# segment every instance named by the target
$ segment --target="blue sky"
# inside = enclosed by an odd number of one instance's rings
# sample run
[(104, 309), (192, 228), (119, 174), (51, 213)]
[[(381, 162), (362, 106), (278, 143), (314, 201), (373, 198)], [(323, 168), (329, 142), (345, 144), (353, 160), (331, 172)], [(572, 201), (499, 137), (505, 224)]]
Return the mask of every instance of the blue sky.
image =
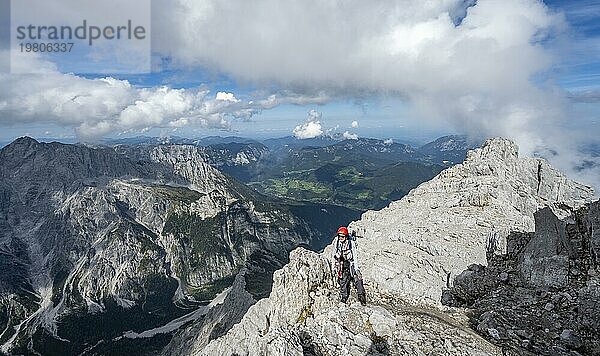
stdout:
[[(411, 93), (416, 78), (400, 85), (386, 82), (386, 74), (365, 86), (353, 83), (346, 74), (304, 82), (296, 67), (290, 69), (289, 75), (279, 76), (277, 71), (288, 70), (290, 66), (273, 67), (273, 76), (268, 71), (271, 53), (264, 53), (263, 57), (252, 58), (257, 64), (248, 68), (257, 68), (256, 77), (237, 70), (246, 63), (234, 62), (220, 47), (215, 49), (215, 53), (204, 56), (200, 50), (188, 53), (180, 49), (195, 43), (186, 41), (185, 35), (178, 33), (182, 37), (180, 48), (164, 50), (169, 45), (153, 34), (153, 73), (129, 74), (108, 73), (115, 80), (126, 80), (138, 89), (147, 88), (152, 90), (163, 85), (175, 89), (183, 88), (195, 95), (196, 91), (209, 90), (208, 99), (220, 92), (231, 93), (242, 102), (256, 101), (261, 95), (290, 90), (309, 97), (317, 90), (325, 90), (330, 98), (326, 100), (311, 99), (294, 101), (282, 100), (280, 104), (268, 108), (237, 104), (221, 113), (219, 118), (196, 118), (190, 125), (159, 124), (146, 127), (134, 126), (123, 129), (101, 129), (97, 122), (78, 127), (76, 119), (61, 118), (50, 120), (38, 119), (42, 114), (22, 120), (3, 120), (0, 141), (7, 141), (22, 135), (78, 140), (82, 132), (92, 126), (88, 139), (98, 131), (101, 136), (158, 135), (201, 136), (219, 134), (262, 137), (290, 135), (295, 127), (304, 124), (311, 109), (321, 112), (319, 123), (323, 131), (356, 133), (360, 136), (406, 138), (425, 140), (447, 133), (471, 131), (485, 135), (503, 133), (494, 123), (480, 123), (463, 113), (452, 114), (460, 109), (447, 102), (446, 107), (432, 108), (446, 100), (445, 95), (452, 92), (455, 78), (450, 78), (446, 87), (429, 90), (427, 84)], [(569, 99), (561, 115), (570, 117), (559, 125), (585, 126), (587, 131), (597, 128), (600, 109), (600, 1), (545, 1), (552, 13), (563, 13), (569, 27), (557, 36), (551, 35), (534, 46), (545, 46), (543, 55), (555, 56), (552, 65), (541, 73), (536, 73), (536, 64), (528, 64), (533, 68), (523, 73), (539, 76), (541, 83), (533, 83), (541, 86), (556, 85)], [(497, 112), (499, 107), (514, 105), (502, 101), (507, 95), (502, 93), (490, 98), (497, 83), (490, 81), (487, 88), (485, 83), (456, 90), (480, 90), (482, 94), (474, 99), (464, 94), (456, 98), (491, 103), (491, 109), (476, 114), (481, 116)], [(417, 7), (413, 10), (417, 17), (423, 11), (423, 24), (429, 26), (434, 18), (423, 9)], [(108, 74), (75, 73), (76, 78), (98, 80)], [(59, 72), (68, 72), (70, 61), (56, 63)], [(407, 30), (411, 36), (422, 36), (419, 25)], [(309, 39), (306, 43), (299, 43), (298, 48), (319, 48), (317, 44), (313, 46)], [(280, 55), (279, 43), (275, 38), (272, 55)], [(356, 80), (368, 81), (379, 74), (368, 74)], [(503, 83), (504, 91), (523, 83)], [(415, 48), (404, 48), (401, 42), (400, 49), (410, 55)], [(424, 66), (419, 75), (426, 76), (430, 69)], [(529, 99), (534, 103), (547, 93)], [(433, 24), (430, 31), (438, 31), (438, 24)], [(398, 66), (401, 71), (410, 66), (410, 60), (407, 65)], [(490, 7), (492, 11), (501, 12), (505, 9)], [(350, 127), (353, 121), (358, 121), (358, 127)], [(223, 35), (226, 41), (237, 38)], [(405, 29), (400, 22), (395, 28)], [(281, 57), (292, 62), (294, 57)], [(133, 93), (132, 101), (137, 102), (135, 98), (138, 93)], [(474, 3), (468, 0), (464, 8)], [(451, 102), (456, 99), (450, 96), (447, 100)], [(544, 31), (547, 25), (539, 24)], [(335, 72), (335, 62), (330, 69)], [(536, 51), (533, 45), (528, 50)]]
[(566, 55), (557, 81), (564, 88), (571, 91), (581, 91), (599, 88), (600, 76), (600, 1), (584, 0), (569, 1), (563, 0), (548, 0), (544, 2), (551, 8), (565, 14), (566, 19), (571, 27), (570, 38), (575, 49), (571, 55)]

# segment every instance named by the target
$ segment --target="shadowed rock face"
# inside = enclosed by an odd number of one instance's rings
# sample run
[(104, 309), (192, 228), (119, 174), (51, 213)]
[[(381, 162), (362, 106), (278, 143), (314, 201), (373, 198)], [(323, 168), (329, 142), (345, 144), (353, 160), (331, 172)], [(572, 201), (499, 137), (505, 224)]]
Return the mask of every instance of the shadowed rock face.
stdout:
[(502, 345), (510, 354), (569, 354), (573, 351), (591, 355), (600, 354), (600, 341), (598, 337), (600, 330), (600, 264), (598, 258), (597, 231), (600, 227), (600, 202), (594, 202), (576, 211), (564, 219), (560, 219), (547, 207), (535, 213), (536, 233), (521, 234), (516, 233), (509, 236), (509, 252), (503, 256), (491, 256), (487, 267), (474, 265), (456, 277), (453, 287), (444, 293), (444, 302), (449, 305), (466, 307), (472, 310), (471, 324), (479, 333), (498, 345)]
[(534, 236), (527, 244), (524, 249), (520, 258), (519, 270), (524, 281), (529, 285), (539, 287), (549, 287), (560, 288), (568, 285), (569, 257), (574, 255), (575, 252), (571, 243), (566, 234), (566, 222), (559, 220), (552, 212), (550, 208), (545, 208), (535, 213), (536, 227)]

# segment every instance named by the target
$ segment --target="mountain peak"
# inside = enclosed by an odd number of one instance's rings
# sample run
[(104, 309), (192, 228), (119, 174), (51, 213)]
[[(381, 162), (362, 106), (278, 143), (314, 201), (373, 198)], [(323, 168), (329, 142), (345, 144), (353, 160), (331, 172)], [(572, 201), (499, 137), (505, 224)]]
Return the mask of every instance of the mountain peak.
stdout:
[(486, 140), (480, 149), (471, 150), (469, 153), (468, 159), (474, 159), (470, 156), (475, 156), (479, 153), (480, 159), (488, 159), (492, 157), (496, 158), (511, 159), (518, 159), (519, 147), (514, 142), (505, 138), (497, 137)]
[(39, 142), (33, 138), (28, 136), (24, 136), (16, 139), (11, 143), (7, 146), (23, 145), (21, 146), (30, 146), (39, 144)]
[(27, 136), (23, 136), (16, 139), (14, 141), (0, 149), (0, 153), (3, 158), (0, 162), (3, 165), (9, 164), (13, 164), (16, 166), (20, 165), (22, 159), (40, 148), (41, 144), (36, 140), (32, 138)]

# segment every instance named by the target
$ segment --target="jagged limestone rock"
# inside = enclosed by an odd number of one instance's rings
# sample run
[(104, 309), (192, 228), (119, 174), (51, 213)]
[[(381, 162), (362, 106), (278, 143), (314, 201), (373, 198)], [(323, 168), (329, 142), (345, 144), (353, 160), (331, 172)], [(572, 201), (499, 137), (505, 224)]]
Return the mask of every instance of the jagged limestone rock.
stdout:
[(299, 247), (290, 254), (290, 263), (275, 273), (271, 297), (259, 301), (251, 307), (241, 321), (224, 336), (212, 341), (202, 351), (191, 353), (195, 355), (301, 355), (310, 350), (325, 355), (362, 355), (371, 354), (416, 355), (428, 354), (437, 355), (457, 354), (474, 355), (500, 355), (499, 350), (469, 330), (467, 326), (437, 311), (403, 305), (396, 300), (381, 298), (374, 300), (366, 307), (356, 302), (349, 305), (338, 302), (337, 288), (328, 257)]
[(589, 187), (572, 181), (541, 159), (519, 158), (517, 146), (509, 140), (497, 138), (487, 141), (482, 147), (469, 152), (465, 162), (445, 170), (433, 179), (420, 185), (399, 201), (394, 202), (380, 211), (371, 211), (364, 213), (361, 220), (353, 223), (350, 227), (366, 238), (358, 240), (361, 247), (361, 262), (365, 279), (377, 285), (381, 292), (398, 295), (412, 302), (431, 305), (439, 305), (442, 288), (449, 286), (455, 276), (472, 264), (486, 264), (486, 253), (506, 253), (506, 238), (510, 231), (534, 231), (533, 212), (548, 204), (557, 215), (562, 216), (566, 214), (560, 206), (565, 205), (576, 208), (593, 198), (593, 190)]
[(534, 236), (527, 244), (524, 249), (519, 266), (520, 273), (525, 282), (531, 286), (560, 288), (566, 286), (568, 282), (569, 262), (569, 257), (572, 255), (573, 251), (570, 241), (566, 236), (565, 230), (566, 222), (559, 220), (548, 207), (536, 212), (536, 230)]
[[(254, 355), (287, 354), (361, 355), (381, 353), (403, 355), (439, 354), (490, 355), (501, 354), (500, 350), (471, 331), (462, 317), (438, 311), (443, 288), (448, 287), (455, 276), (472, 264), (486, 265), (486, 256), (505, 253), (509, 231), (534, 231), (534, 211), (548, 204), (557, 215), (566, 216), (563, 206), (579, 207), (593, 198), (593, 192), (590, 187), (571, 181), (541, 159), (519, 158), (517, 146), (507, 139), (491, 139), (480, 148), (469, 153), (465, 162), (444, 171), (431, 181), (422, 184), (402, 199), (379, 211), (370, 211), (349, 226), (364, 238), (358, 239), (360, 265), (366, 284), (369, 305), (363, 307), (357, 303), (346, 305), (339, 303), (336, 285), (331, 273), (332, 245), (320, 254), (296, 248), (290, 255), (290, 263), (275, 273), (272, 294), (251, 307), (242, 320), (225, 335), (209, 343), (198, 355)], [(489, 327), (486, 332), (501, 338), (501, 331)]]

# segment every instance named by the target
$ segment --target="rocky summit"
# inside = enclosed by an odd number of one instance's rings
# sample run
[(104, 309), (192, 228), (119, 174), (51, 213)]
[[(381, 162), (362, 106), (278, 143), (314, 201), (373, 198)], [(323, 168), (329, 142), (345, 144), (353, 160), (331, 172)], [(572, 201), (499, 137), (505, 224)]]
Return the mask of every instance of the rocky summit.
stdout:
[(506, 239), (511, 231), (535, 231), (534, 214), (541, 207), (548, 206), (560, 216), (566, 216), (565, 206), (578, 208), (593, 198), (593, 191), (590, 187), (571, 181), (543, 160), (535, 158), (519, 158), (517, 145), (506, 139), (491, 139), (480, 148), (470, 151), (463, 163), (447, 169), (430, 181), (422, 184), (401, 200), (394, 202), (380, 211), (370, 211), (363, 214), (362, 219), (350, 225), (362, 238), (360, 242), (362, 252), (360, 257), (364, 277), (380, 292), (397, 296), (414, 304), (439, 305), (442, 289), (450, 284), (453, 278), (474, 263), (485, 264), (487, 252), (502, 254), (506, 252)]
[[(369, 211), (349, 227), (358, 233), (359, 263), (367, 287), (368, 306), (361, 306), (352, 296), (349, 305), (338, 302), (337, 286), (332, 271), (332, 245), (319, 254), (300, 248), (291, 252), (289, 263), (275, 273), (271, 296), (257, 302), (230, 331), (206, 344), (206, 338), (201, 338), (186, 351), (195, 355), (424, 355), (502, 355), (509, 351), (551, 354), (596, 350), (594, 345), (582, 345), (599, 332), (597, 320), (586, 313), (597, 313), (598, 300), (595, 276), (597, 272), (597, 217), (591, 216), (589, 225), (568, 225), (567, 230), (577, 230), (580, 238), (572, 237), (570, 248), (565, 247), (565, 225), (561, 225), (558, 235), (546, 236), (553, 227), (541, 222), (533, 216), (541, 208), (558, 220), (571, 219), (576, 209), (587, 209), (594, 196), (592, 188), (568, 179), (541, 158), (519, 158), (517, 146), (509, 140), (497, 138), (487, 141), (482, 147), (469, 152), (464, 163), (448, 168), (430, 181), (422, 184), (400, 200), (379, 211)], [(503, 282), (494, 282), (485, 290), (495, 294), (477, 293), (478, 282), (465, 276), (485, 273), (470, 270), (479, 265)], [(541, 331), (535, 328), (550, 321), (553, 311), (562, 308), (576, 314)], [(496, 276), (497, 267), (484, 268), (488, 262), (509, 258), (518, 260)], [(496, 284), (514, 280), (516, 274), (529, 289), (519, 298), (520, 282), (512, 285), (512, 290), (501, 290)], [(529, 237), (522, 241), (517, 259), (513, 240), (516, 235)], [(527, 308), (529, 321), (518, 321), (520, 308)], [(569, 296), (555, 292), (556, 288), (570, 288)], [(537, 322), (537, 313), (546, 313), (546, 318)], [(592, 257), (577, 257), (582, 249)], [(525, 306), (528, 301), (536, 305), (530, 310)], [(504, 309), (500, 305), (503, 301), (512, 305)], [(463, 292), (457, 286), (468, 285)]]

